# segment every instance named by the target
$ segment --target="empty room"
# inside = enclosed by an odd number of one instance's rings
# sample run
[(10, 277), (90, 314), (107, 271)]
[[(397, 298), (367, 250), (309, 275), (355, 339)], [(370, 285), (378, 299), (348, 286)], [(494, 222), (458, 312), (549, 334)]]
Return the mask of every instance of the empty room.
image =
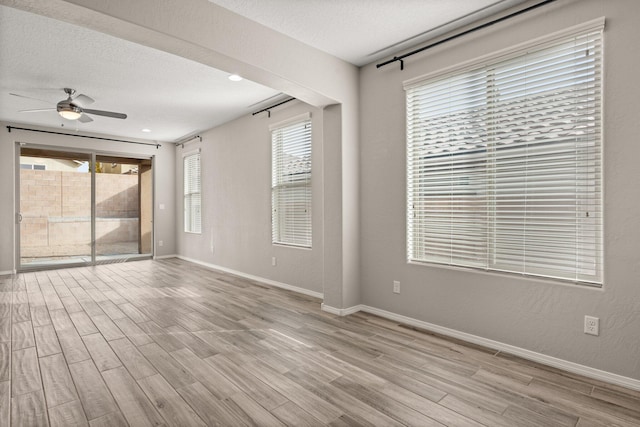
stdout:
[(640, 426), (640, 415), (640, 133), (640, 44), (640, 2), (633, 0), (0, 0), (0, 426)]

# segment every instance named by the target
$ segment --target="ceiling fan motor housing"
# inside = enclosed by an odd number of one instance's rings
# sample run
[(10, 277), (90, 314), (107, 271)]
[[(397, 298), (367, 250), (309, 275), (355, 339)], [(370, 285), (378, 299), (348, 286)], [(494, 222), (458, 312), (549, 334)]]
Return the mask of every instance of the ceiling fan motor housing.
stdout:
[(57, 106), (57, 110), (58, 112), (67, 111), (71, 111), (80, 114), (82, 113), (82, 109), (73, 103), (71, 99), (69, 97), (69, 99), (58, 102)]

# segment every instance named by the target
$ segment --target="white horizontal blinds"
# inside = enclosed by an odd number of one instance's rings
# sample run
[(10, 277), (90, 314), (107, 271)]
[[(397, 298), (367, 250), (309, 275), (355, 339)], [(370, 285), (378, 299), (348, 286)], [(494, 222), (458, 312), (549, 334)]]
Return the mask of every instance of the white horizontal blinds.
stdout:
[(414, 88), (407, 93), (408, 120), (408, 239), (410, 260), (424, 260), (448, 264), (479, 267), (486, 265), (488, 255), (486, 251), (487, 231), (486, 215), (487, 209), (486, 176), (486, 80), (483, 71), (471, 71)]
[(408, 252), (410, 260), (476, 267), (595, 283), (602, 283), (602, 239), (601, 84), (602, 30), (577, 35), (472, 70), (416, 85), (407, 89), (408, 137)]
[(201, 233), (201, 179), (200, 152), (183, 157), (184, 185), (184, 232)]
[(272, 130), (272, 237), (274, 243), (311, 247), (312, 241), (311, 206), (312, 202), (311, 179), (311, 120), (304, 120), (296, 123), (286, 125)]

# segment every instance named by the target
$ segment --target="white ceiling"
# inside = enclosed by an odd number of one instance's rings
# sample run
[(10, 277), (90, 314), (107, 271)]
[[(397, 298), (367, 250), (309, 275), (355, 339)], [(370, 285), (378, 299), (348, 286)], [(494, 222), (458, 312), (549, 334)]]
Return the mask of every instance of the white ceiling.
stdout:
[[(173, 141), (216, 126), (270, 104), (287, 96), (251, 81), (231, 82), (227, 73), (180, 57), (74, 25), (0, 5), (0, 120), (13, 123), (46, 126), (71, 131), (82, 131), (159, 141)], [(363, 65), (392, 55), (401, 49), (434, 37), (456, 26), (475, 20), (525, 1), (524, 0), (211, 0), (214, 3), (307, 44), (357, 65)], [(92, 109), (121, 112), (128, 115), (126, 121), (92, 115), (94, 122), (84, 123), (64, 120), (55, 112), (20, 113), (24, 109), (55, 108), (56, 103), (65, 98), (63, 87), (70, 87), (95, 99)], [(8, 93), (15, 93), (38, 99), (19, 98)], [(143, 128), (151, 129), (152, 133), (142, 133)]]
[(361, 66), (393, 54), (400, 50), (445, 33), (450, 30), (522, 3), (527, 0), (208, 0), (218, 5), (353, 64)]

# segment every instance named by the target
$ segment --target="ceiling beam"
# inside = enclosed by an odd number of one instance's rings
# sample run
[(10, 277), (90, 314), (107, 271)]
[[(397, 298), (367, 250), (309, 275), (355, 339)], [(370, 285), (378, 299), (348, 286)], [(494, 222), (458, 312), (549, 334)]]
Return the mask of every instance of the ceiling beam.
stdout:
[(92, 29), (123, 39), (170, 53), (231, 73), (238, 74), (250, 80), (275, 89), (318, 107), (343, 102), (344, 98), (351, 98), (357, 85), (358, 69), (353, 65), (250, 20), (206, 0), (0, 0), (2, 4)]

